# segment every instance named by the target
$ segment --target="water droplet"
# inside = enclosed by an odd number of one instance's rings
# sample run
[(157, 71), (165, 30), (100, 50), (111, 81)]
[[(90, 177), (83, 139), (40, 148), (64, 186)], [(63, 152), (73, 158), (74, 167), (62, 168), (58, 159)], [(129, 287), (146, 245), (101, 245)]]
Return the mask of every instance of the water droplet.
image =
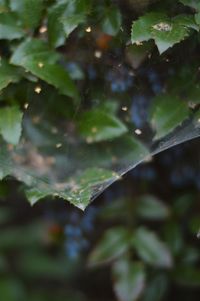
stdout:
[(136, 135), (141, 135), (142, 133), (143, 132), (139, 129), (136, 129), (135, 132)]
[(84, 30), (88, 33), (90, 33), (92, 31), (91, 27), (88, 27)]
[(102, 57), (102, 52), (98, 50), (96, 50), (94, 54), (95, 57), (99, 59)]
[(39, 30), (40, 33), (42, 34), (46, 32), (47, 32), (47, 27), (45, 26), (41, 26)]
[(95, 127), (94, 126), (91, 130), (92, 133), (96, 133), (97, 132), (97, 128)]
[(36, 86), (34, 90), (37, 94), (40, 94), (42, 90), (41, 86)]
[(61, 148), (62, 147), (62, 143), (57, 143), (56, 146), (56, 148)]
[(41, 62), (39, 62), (38, 65), (39, 68), (43, 68), (44, 66), (45, 65)]
[(24, 105), (24, 109), (27, 110), (29, 106), (29, 103), (25, 103)]

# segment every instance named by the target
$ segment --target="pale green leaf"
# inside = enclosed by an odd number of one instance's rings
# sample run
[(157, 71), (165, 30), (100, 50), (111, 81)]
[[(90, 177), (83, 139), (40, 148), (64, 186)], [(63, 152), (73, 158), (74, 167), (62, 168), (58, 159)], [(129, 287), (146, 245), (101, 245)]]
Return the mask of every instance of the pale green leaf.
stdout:
[(123, 301), (133, 301), (138, 300), (138, 299), (143, 292), (145, 288), (145, 275), (144, 266), (140, 263), (133, 261), (128, 260), (124, 258), (124, 259), (119, 260), (113, 265), (112, 270), (114, 286), (114, 290), (118, 300)]
[(101, 240), (97, 245), (95, 249), (92, 252), (89, 259), (89, 264), (93, 266), (95, 265), (99, 265), (107, 263), (119, 257), (127, 251), (129, 246), (130, 238), (129, 234), (125, 228), (120, 227), (116, 227), (113, 229), (111, 229), (107, 231), (106, 232)]
[(151, 265), (157, 267), (166, 267), (168, 268), (172, 266), (172, 257), (170, 252), (167, 246), (161, 241), (160, 240), (155, 233), (150, 231), (146, 228), (140, 227), (135, 232), (132, 239), (132, 244), (136, 251), (138, 255), (142, 260)]

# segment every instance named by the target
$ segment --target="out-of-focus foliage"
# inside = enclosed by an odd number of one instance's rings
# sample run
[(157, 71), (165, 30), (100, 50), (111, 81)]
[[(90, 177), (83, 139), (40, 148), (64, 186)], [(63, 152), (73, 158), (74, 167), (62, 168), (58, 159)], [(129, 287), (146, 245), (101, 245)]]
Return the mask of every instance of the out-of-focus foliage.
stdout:
[[(24, 183), (28, 199), (33, 204), (39, 199), (52, 194), (68, 200), (79, 208), (84, 209), (93, 197), (119, 178), (122, 173), (143, 160), (151, 153), (150, 142), (156, 143), (170, 134), (193, 115), (199, 101), (200, 90), (198, 86), (198, 64), (194, 54), (198, 52), (199, 34), (199, 1), (143, 1), (129, 0), (125, 1), (41, 0), (34, 1), (24, 0), (0, 0), (0, 53), (1, 57), (0, 74), (0, 132), (1, 136), (0, 171), (1, 178), (11, 174)], [(180, 52), (189, 48), (191, 53), (187, 57), (187, 66), (183, 67), (178, 62)], [(94, 167), (96, 171), (95, 179), (88, 175), (94, 174)], [(160, 52), (155, 49), (155, 43)]]

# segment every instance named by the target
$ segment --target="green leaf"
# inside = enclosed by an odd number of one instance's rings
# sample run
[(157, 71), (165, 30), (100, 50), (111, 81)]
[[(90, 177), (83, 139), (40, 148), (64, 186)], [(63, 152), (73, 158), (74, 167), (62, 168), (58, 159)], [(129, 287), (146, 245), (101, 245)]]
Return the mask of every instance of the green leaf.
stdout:
[(122, 19), (120, 11), (118, 8), (113, 6), (114, 7), (108, 8), (110, 9), (105, 9), (104, 14), (104, 18), (102, 22), (102, 30), (109, 35), (114, 36), (119, 32), (122, 23)]
[(92, 266), (100, 265), (103, 264), (108, 263), (113, 260), (119, 257), (127, 251), (129, 246), (130, 238), (129, 232), (124, 228), (120, 227), (116, 227), (113, 229), (107, 230), (100, 242), (98, 243), (96, 247), (90, 255), (89, 260), (89, 264)]
[(0, 91), (6, 87), (11, 83), (13, 83), (17, 82), (20, 78), (19, 74), (18, 69), (10, 65), (5, 61), (1, 60), (0, 69)]
[(73, 82), (69, 76), (66, 70), (58, 64), (56, 62), (57, 58), (59, 57), (57, 53), (50, 51), (45, 43), (39, 40), (33, 39), (29, 39), (21, 44), (16, 50), (13, 55), (11, 59), (12, 64), (21, 66), (39, 78), (43, 80), (57, 88), (62, 94), (72, 97), (77, 98), (78, 94), (77, 90)]
[(153, 266), (158, 267), (163, 267), (168, 268), (172, 266), (172, 257), (170, 252), (166, 245), (161, 241), (160, 240), (155, 233), (150, 231), (146, 228), (140, 227), (135, 232), (132, 239), (132, 244), (133, 246), (136, 250), (139, 257), (147, 263)]
[(0, 40), (3, 39), (10, 40), (19, 39), (23, 37), (25, 33), (21, 27), (19, 26), (17, 21), (18, 21), (15, 15), (11, 13), (1, 13), (0, 16)]
[(188, 6), (196, 10), (200, 10), (200, 5), (199, 0), (180, 0), (180, 2), (187, 6)]
[(113, 115), (109, 114), (104, 111), (102, 111), (95, 109), (97, 110), (92, 110), (84, 113), (81, 118), (79, 122), (79, 131), (82, 136), (86, 139), (88, 143), (97, 142), (106, 140), (113, 139), (122, 135), (127, 132), (127, 128), (126, 127), (118, 118)]
[(91, 5), (90, 1), (80, 0), (75, 0), (71, 1), (66, 0), (57, 3), (51, 7), (48, 12), (48, 35), (51, 46), (58, 47), (64, 44), (65, 40), (69, 35), (77, 26), (85, 21), (86, 17), (90, 10)]
[(154, 196), (149, 195), (145, 195), (138, 200), (138, 204), (136, 209), (139, 216), (146, 219), (155, 220), (159, 220), (166, 219), (169, 215), (169, 210), (167, 206), (161, 201), (159, 200)]
[(67, 38), (73, 30), (77, 28), (77, 26), (85, 21), (85, 16), (81, 14), (79, 15), (75, 15), (69, 16), (65, 18), (64, 16), (61, 20), (61, 21), (63, 25), (64, 31), (66, 35)]
[(25, 27), (30, 28), (34, 28), (38, 26), (42, 16), (43, 8), (44, 1), (42, 0), (10, 0), (10, 7), (12, 11), (16, 12), (22, 22)]
[(32, 206), (34, 205), (40, 200), (50, 195), (51, 193), (46, 191), (42, 191), (38, 190), (36, 187), (31, 189), (26, 189), (25, 192), (27, 198), (29, 202)]
[(123, 301), (133, 301), (138, 300), (138, 299), (143, 292), (145, 287), (145, 276), (144, 267), (141, 263), (135, 262), (131, 262), (130, 260), (124, 259), (120, 259), (122, 260), (119, 260), (113, 265), (112, 270), (114, 285), (114, 290), (118, 300)]
[(159, 301), (163, 300), (164, 297), (168, 288), (168, 282), (167, 275), (165, 275), (159, 274), (161, 275), (157, 275), (151, 279), (147, 286), (145, 290), (144, 295), (142, 300), (145, 301)]
[(196, 14), (195, 15), (195, 20), (199, 27), (200, 25), (200, 12)]
[(188, 36), (190, 32), (190, 28), (198, 29), (195, 23), (193, 16), (189, 16), (181, 15), (175, 17), (171, 19), (166, 16), (165, 14), (156, 12), (151, 12), (141, 17), (137, 20), (133, 22), (131, 36), (132, 43), (140, 44), (141, 42), (149, 40), (153, 38), (159, 50), (160, 54), (164, 52), (175, 44), (180, 42)]
[(10, 143), (14, 145), (18, 144), (20, 139), (22, 128), (21, 123), (22, 125), (22, 119), (23, 115), (19, 108), (15, 106), (11, 107), (1, 108), (0, 111), (0, 132), (6, 142)]
[(191, 266), (184, 266), (182, 267), (178, 267), (174, 270), (173, 275), (174, 280), (179, 284), (186, 286), (193, 287), (199, 287), (200, 285), (200, 271), (198, 268)]
[(189, 112), (188, 108), (187, 103), (172, 95), (161, 95), (157, 97), (156, 98), (151, 108), (151, 123), (156, 132), (156, 135), (154, 139), (159, 139), (165, 136), (174, 130), (177, 126), (181, 125), (182, 122), (189, 117)]
[(64, 30), (63, 25), (61, 22), (61, 18), (66, 5), (63, 3), (59, 3), (55, 5), (48, 10), (48, 36), (49, 42), (52, 47), (58, 47), (64, 44), (66, 39), (66, 36)]

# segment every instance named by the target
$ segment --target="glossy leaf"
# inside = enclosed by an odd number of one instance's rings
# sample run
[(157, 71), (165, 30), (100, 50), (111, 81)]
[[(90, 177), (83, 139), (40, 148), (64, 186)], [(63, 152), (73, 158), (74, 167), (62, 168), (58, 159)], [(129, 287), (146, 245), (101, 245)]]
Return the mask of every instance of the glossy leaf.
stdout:
[(43, 80), (57, 88), (63, 94), (68, 96), (77, 98), (78, 94), (75, 86), (73, 82), (69, 76), (66, 70), (58, 64), (56, 62), (58, 55), (52, 51), (49, 50), (46, 44), (39, 40), (34, 39), (28, 40), (22, 43), (16, 50), (13, 55), (11, 59), (12, 64), (21, 66), (39, 78)]
[(165, 14), (156, 12), (152, 12), (145, 15), (141, 17), (137, 20), (133, 22), (132, 29), (131, 37), (132, 43), (140, 44), (141, 42), (146, 41), (153, 39), (158, 47), (160, 54), (164, 52), (175, 44), (180, 42), (186, 38), (189, 34), (190, 28), (198, 29), (192, 16), (187, 16), (181, 15), (177, 16), (172, 19), (168, 18)]

